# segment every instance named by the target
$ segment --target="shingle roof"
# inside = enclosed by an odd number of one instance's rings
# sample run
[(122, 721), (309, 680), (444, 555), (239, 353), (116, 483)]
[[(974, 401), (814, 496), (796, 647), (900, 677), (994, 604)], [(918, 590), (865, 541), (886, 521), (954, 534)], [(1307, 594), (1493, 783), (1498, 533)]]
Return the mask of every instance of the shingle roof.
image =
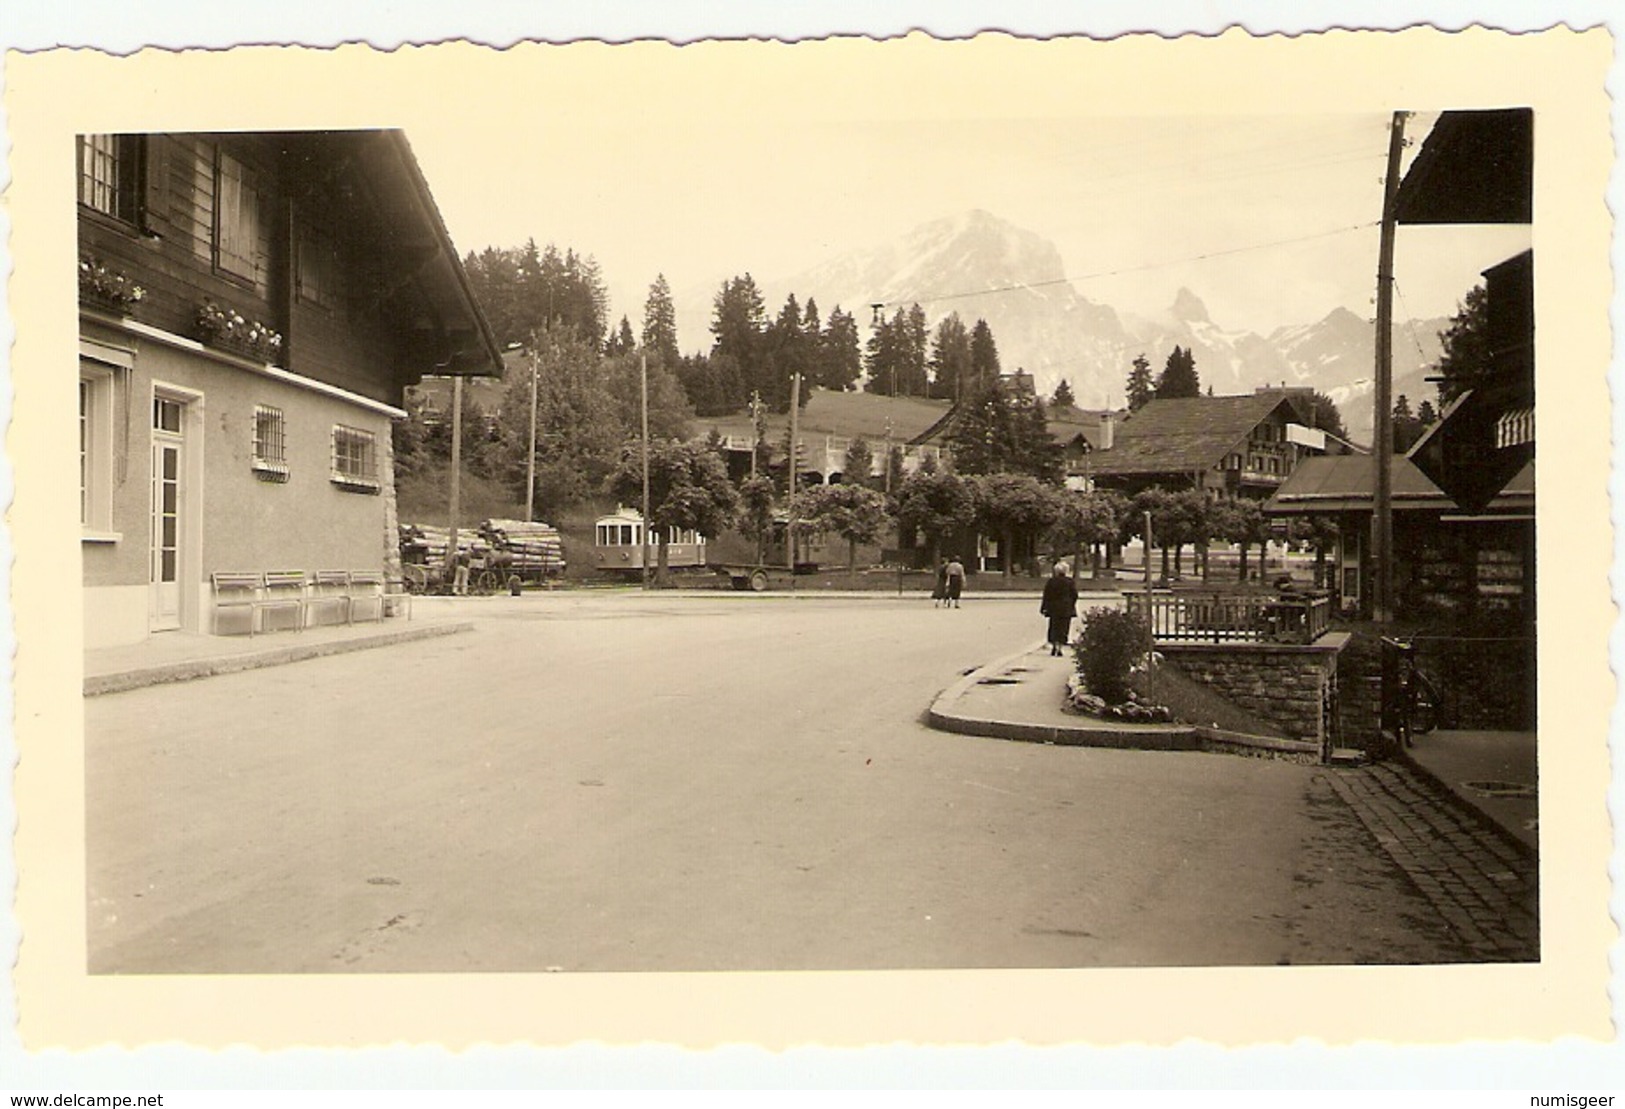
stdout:
[[(827, 434), (845, 437), (861, 437), (873, 443), (881, 442), (887, 434), (888, 422), (893, 442), (908, 442), (938, 421), (948, 407), (945, 401), (908, 397), (889, 397), (871, 393), (845, 392), (815, 388), (798, 418), (798, 430), (802, 435)], [(721, 434), (748, 437), (751, 433), (751, 420), (747, 411), (724, 416), (699, 418), (693, 423), (703, 433), (714, 428)], [(770, 413), (764, 419), (767, 438), (775, 443), (783, 435), (789, 421), (787, 414)]]
[(1282, 404), (1293, 406), (1295, 395), (1278, 389), (1243, 395), (1152, 400), (1124, 421), (1117, 431), (1111, 448), (1091, 455), (1093, 473), (1100, 475), (1163, 473), (1187, 474), (1214, 468), (1245, 439), (1253, 429)]
[[(1353, 511), (1371, 511), (1374, 495), (1375, 473), (1372, 455), (1313, 456), (1302, 460), (1291, 475), (1265, 504), (1266, 513), (1297, 513)], [(1391, 478), (1392, 502), (1395, 510), (1431, 509), (1446, 510), (1455, 508), (1454, 502), (1405, 455), (1393, 455), (1391, 459)]]

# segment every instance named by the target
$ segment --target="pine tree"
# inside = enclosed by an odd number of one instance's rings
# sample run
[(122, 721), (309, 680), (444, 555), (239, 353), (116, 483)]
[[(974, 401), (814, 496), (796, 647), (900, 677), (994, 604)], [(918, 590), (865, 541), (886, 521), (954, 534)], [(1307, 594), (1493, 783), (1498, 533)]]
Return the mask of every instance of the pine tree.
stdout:
[(930, 396), (941, 399), (959, 400), (972, 378), (971, 335), (957, 313), (952, 313), (939, 322), (933, 336), (932, 349), (928, 362), (931, 373)]
[(862, 374), (862, 357), (860, 340), (855, 318), (837, 305), (830, 313), (821, 345), (821, 370), (818, 383), (829, 390), (844, 391), (853, 389)]
[(979, 318), (971, 331), (971, 367), (973, 382), (962, 389), (961, 396), (968, 395), (972, 390), (985, 387), (988, 383), (997, 381), (1001, 374), (999, 357), (992, 330), (984, 319)]
[(1176, 345), (1157, 380), (1155, 394), (1157, 399), (1171, 399), (1197, 397), (1201, 396), (1201, 388), (1192, 353)]
[(929, 334), (925, 312), (919, 304), (915, 302), (902, 320), (900, 329), (903, 385), (899, 392), (908, 396), (926, 396), (929, 391), (927, 371)]
[(1127, 403), (1131, 412), (1136, 411), (1155, 397), (1156, 391), (1147, 359), (1142, 352), (1132, 363), (1133, 367), (1127, 381), (1126, 388)]
[[(749, 272), (741, 276), (726, 280), (713, 299), (713, 317), (711, 328), (714, 339), (710, 360), (715, 368), (722, 358), (729, 359), (731, 372), (738, 378), (738, 385), (729, 391), (735, 404), (741, 404), (752, 389), (759, 389), (765, 398), (775, 391), (764, 379), (763, 352), (766, 323), (765, 306), (760, 292)], [(787, 406), (787, 388), (786, 399), (780, 408)]]
[(1064, 379), (1059, 382), (1052, 396), (1052, 405), (1057, 408), (1069, 407), (1076, 407), (1075, 398), (1068, 380)]
[(675, 370), (679, 362), (679, 351), (674, 304), (667, 280), (661, 272), (650, 287), (645, 304), (641, 336), (643, 345), (653, 359), (657, 359), (668, 368)]
[(623, 315), (618, 328), (610, 334), (605, 343), (605, 354), (609, 357), (615, 357), (636, 350), (636, 342), (628, 318)]
[(1467, 388), (1471, 388), (1480, 377), (1489, 372), (1491, 355), (1487, 333), (1488, 298), (1484, 285), (1477, 285), (1468, 292), (1446, 331), (1438, 333), (1444, 350), (1434, 368), (1441, 379), (1438, 385), (1440, 405), (1446, 405)]

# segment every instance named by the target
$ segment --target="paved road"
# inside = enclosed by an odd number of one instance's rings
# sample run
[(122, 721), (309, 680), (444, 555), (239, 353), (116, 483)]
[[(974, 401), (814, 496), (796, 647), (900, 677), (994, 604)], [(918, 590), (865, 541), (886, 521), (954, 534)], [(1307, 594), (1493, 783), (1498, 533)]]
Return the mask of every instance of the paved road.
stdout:
[(840, 969), (1449, 961), (1467, 957), (1437, 915), (1385, 857), (1318, 768), (1235, 756), (1057, 748), (947, 735), (919, 723), (931, 696), (961, 672), (1042, 637), (1041, 621), (1029, 600), (970, 599), (960, 611), (936, 610), (921, 599), (808, 600), (617, 595), (495, 600), (474, 633), (86, 700), (90, 967), (96, 972)]

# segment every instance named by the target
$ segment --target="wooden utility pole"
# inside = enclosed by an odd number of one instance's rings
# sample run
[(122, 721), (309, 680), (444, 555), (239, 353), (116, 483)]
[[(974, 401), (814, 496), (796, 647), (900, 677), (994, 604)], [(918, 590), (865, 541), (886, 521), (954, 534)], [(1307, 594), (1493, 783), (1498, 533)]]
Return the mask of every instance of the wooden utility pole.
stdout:
[(1393, 447), (1392, 395), (1392, 318), (1394, 243), (1397, 224), (1397, 201), (1406, 112), (1395, 111), (1392, 118), (1380, 236), (1377, 297), (1373, 464), (1375, 468), (1373, 538), (1375, 551), (1374, 618), (1381, 625), (1393, 620), (1393, 535), (1391, 471)]
[(446, 559), (446, 569), (454, 574), (457, 558), (458, 522), (460, 514), (461, 414), (462, 410), (463, 377), (459, 375), (453, 377), (452, 396), (452, 433), (450, 487), (450, 521)]
[(791, 573), (791, 586), (794, 586), (795, 550), (794, 534), (795, 526), (795, 504), (799, 439), (799, 409), (800, 373), (792, 374), (790, 405), (790, 434), (787, 487), (788, 491), (786, 536), (787, 566)]
[(650, 589), (650, 569), (652, 525), (651, 520), (648, 403), (647, 360), (646, 353), (640, 355), (640, 404), (641, 438), (642, 500), (641, 510), (643, 519), (642, 584), (644, 590)]
[(534, 486), (537, 426), (538, 358), (536, 333), (532, 330), (530, 338), (530, 402), (529, 425), (529, 447), (527, 457), (526, 513), (525, 518), (528, 523), (534, 521)]

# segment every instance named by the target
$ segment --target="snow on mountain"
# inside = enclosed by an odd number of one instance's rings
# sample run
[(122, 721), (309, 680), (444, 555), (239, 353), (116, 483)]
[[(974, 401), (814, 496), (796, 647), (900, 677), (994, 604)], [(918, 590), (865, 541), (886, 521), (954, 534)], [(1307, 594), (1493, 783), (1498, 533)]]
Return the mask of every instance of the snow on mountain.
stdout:
[[(1316, 322), (1279, 328), (1267, 336), (1220, 326), (1195, 290), (1177, 288), (1167, 310), (1137, 318), (1081, 295), (1066, 278), (1062, 256), (1050, 240), (979, 209), (923, 224), (889, 243), (841, 254), (810, 270), (783, 279), (758, 279), (770, 319), (792, 291), (803, 305), (810, 295), (824, 316), (837, 304), (855, 316), (866, 335), (871, 319), (870, 305), (878, 302), (887, 316), (918, 301), (932, 326), (954, 311), (969, 325), (984, 317), (993, 330), (1005, 371), (1029, 370), (1043, 395), (1065, 377), (1084, 406), (1121, 405), (1130, 364), (1142, 352), (1156, 374), (1175, 345), (1191, 349), (1202, 384), (1221, 394), (1247, 392), (1262, 385), (1308, 385), (1337, 400), (1352, 435), (1369, 437), (1375, 338), (1373, 323), (1340, 306)], [(1398, 324), (1394, 340), (1395, 397), (1405, 393), (1413, 404), (1435, 394), (1423, 368), (1437, 359), (1443, 319)], [(679, 296), (679, 322), (687, 347), (703, 347), (713, 289)]]

